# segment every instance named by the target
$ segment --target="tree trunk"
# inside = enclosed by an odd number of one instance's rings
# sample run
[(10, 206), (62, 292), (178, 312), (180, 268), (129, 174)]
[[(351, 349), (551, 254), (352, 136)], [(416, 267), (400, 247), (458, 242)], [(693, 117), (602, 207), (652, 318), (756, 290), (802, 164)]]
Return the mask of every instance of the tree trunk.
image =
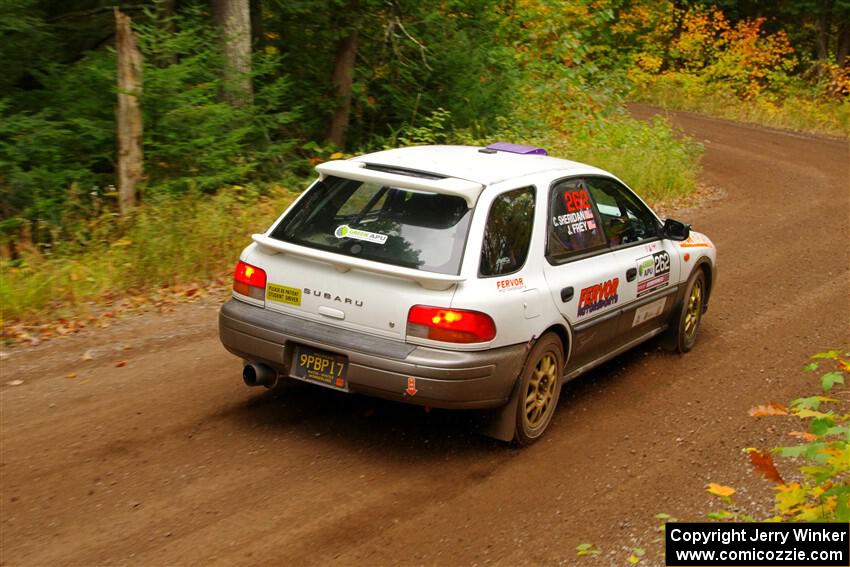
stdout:
[(345, 146), (346, 133), (349, 123), (349, 117), (351, 102), (353, 74), (358, 44), (358, 33), (355, 28), (349, 35), (340, 40), (338, 44), (334, 68), (332, 76), (332, 83), (337, 105), (331, 117), (326, 138), (327, 142), (335, 145), (341, 148)]
[(836, 51), (836, 61), (839, 66), (843, 68), (850, 66), (850, 23), (846, 22), (839, 23), (838, 29)]
[(250, 0), (250, 11), (251, 33), (254, 46), (262, 46), (266, 44), (265, 31), (264, 26), (261, 0)]
[[(158, 0), (156, 9), (158, 18), (165, 20), (168, 20), (174, 17), (176, 13), (177, 0)], [(174, 30), (173, 23), (169, 23), (168, 28), (169, 32)]]
[(213, 16), (220, 30), (225, 61), (224, 66), (224, 80), (223, 97), (231, 104), (235, 106), (247, 106), (253, 103), (253, 94), (250, 74), (251, 68), (251, 31), (250, 4), (249, 0), (213, 0)]
[(143, 127), (140, 100), (142, 89), (142, 57), (131, 28), (131, 19), (115, 7), (118, 98), (116, 122), (118, 148), (117, 169), (117, 178), (120, 211), (123, 216), (136, 205), (137, 185), (143, 178)]
[(828, 61), (830, 52), (830, 34), (831, 22), (832, 0), (823, 0), (820, 6), (820, 10), (815, 20), (816, 34), (817, 57), (818, 61), (823, 62)]
[[(176, 33), (174, 18), (176, 14), (177, 0), (158, 0), (156, 6), (156, 13), (159, 24), (168, 32), (172, 34)], [(176, 54), (172, 52), (160, 55), (157, 62), (158, 66), (163, 67), (176, 64), (177, 60)]]

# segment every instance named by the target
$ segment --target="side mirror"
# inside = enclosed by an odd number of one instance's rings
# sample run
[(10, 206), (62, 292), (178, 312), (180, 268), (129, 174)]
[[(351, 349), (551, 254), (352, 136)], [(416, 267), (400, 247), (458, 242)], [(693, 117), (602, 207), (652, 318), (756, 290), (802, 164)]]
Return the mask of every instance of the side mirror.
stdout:
[(690, 236), (690, 225), (668, 218), (665, 221), (662, 230), (662, 234), (664, 238), (675, 241), (684, 241)]

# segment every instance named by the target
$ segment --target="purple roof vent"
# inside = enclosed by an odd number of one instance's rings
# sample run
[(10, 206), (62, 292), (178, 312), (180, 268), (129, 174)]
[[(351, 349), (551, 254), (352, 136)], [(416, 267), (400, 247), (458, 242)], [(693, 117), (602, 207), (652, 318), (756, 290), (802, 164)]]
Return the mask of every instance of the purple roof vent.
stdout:
[(537, 147), (510, 143), (506, 142), (497, 142), (487, 146), (487, 149), (527, 155), (548, 155), (548, 153), (545, 149)]

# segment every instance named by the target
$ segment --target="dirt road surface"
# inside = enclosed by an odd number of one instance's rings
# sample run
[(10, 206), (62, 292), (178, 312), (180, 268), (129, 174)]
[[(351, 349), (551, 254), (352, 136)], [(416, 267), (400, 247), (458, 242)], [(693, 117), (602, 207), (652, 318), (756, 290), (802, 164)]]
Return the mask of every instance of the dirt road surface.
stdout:
[[(712, 237), (719, 248), (719, 282), (696, 348), (685, 357), (663, 353), (653, 344), (634, 350), (567, 386), (550, 430), (542, 442), (521, 451), (472, 433), (468, 415), (402, 406), (304, 386), (279, 396), (241, 384), (240, 362), (219, 346), (214, 302), (186, 304), (170, 315), (149, 314), (122, 320), (105, 330), (91, 331), (29, 348), (6, 349), (1, 365), (0, 558), (2, 565), (525, 565), (624, 565), (633, 546), (648, 548), (645, 564), (662, 564), (654, 516), (661, 511), (694, 521), (720, 504), (704, 490), (709, 481), (737, 487), (736, 500), (748, 506), (771, 499), (771, 486), (753, 475), (739, 449), (782, 441), (768, 422), (746, 416), (751, 405), (813, 393), (812, 382), (798, 371), (805, 358), (817, 349), (850, 344), (850, 158), (846, 142), (744, 126), (677, 112), (670, 120), (706, 146), (703, 182), (720, 189), (722, 197), (676, 215)], [(575, 546), (584, 542), (596, 544), (603, 554), (595, 558), (576, 558)], [(656, 112), (644, 106), (632, 109), (641, 118)]]

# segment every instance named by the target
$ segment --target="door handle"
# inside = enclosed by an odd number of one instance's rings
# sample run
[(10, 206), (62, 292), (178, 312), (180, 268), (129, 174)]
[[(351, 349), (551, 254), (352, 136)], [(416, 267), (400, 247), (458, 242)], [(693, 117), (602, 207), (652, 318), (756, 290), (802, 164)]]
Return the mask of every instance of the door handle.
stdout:
[(637, 274), (637, 269), (635, 268), (629, 268), (626, 273), (626, 277), (627, 281), (631, 282), (632, 281), (636, 278)]
[(570, 301), (574, 296), (574, 289), (571, 285), (570, 287), (566, 287), (561, 289), (560, 294), (561, 300), (565, 303)]

